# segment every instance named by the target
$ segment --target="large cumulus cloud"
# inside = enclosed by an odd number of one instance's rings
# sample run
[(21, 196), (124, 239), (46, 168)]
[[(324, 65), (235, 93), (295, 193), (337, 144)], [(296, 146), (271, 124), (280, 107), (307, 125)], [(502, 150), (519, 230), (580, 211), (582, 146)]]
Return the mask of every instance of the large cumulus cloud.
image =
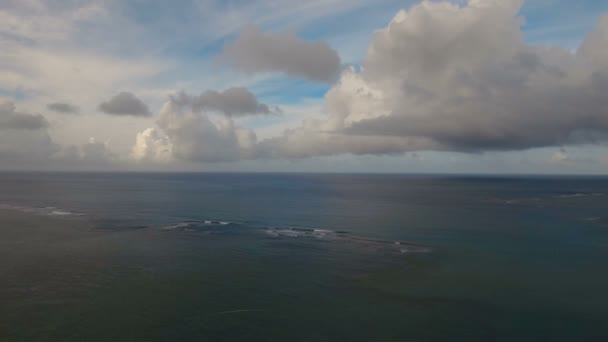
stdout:
[(141, 162), (166, 162), (173, 159), (189, 162), (212, 162), (233, 161), (253, 158), (256, 150), (257, 139), (253, 131), (240, 126), (228, 116), (213, 116), (198, 109), (196, 104), (189, 101), (184, 101), (184, 96), (170, 98), (162, 107), (157, 123), (158, 129), (150, 128), (138, 134), (135, 145), (132, 151), (132, 157)]
[(132, 149), (132, 157), (139, 162), (149, 162), (156, 163), (154, 162), (166, 163), (172, 161), (172, 145), (167, 136), (163, 132), (156, 128), (148, 128), (137, 134), (135, 144)]
[(605, 140), (608, 129), (608, 38), (608, 18), (603, 18), (594, 32), (590, 33), (578, 51), (573, 53), (560, 48), (530, 45), (523, 41), (521, 27), (523, 19), (518, 16), (522, 0), (470, 0), (466, 7), (444, 2), (423, 2), (396, 15), (387, 27), (375, 33), (360, 71), (353, 68), (344, 71), (340, 79), (326, 95), (328, 119), (304, 124), (299, 128), (288, 131), (281, 137), (265, 142), (265, 149), (294, 156), (321, 155), (343, 153), (395, 153), (416, 150), (451, 150), (469, 152), (497, 150), (520, 150), (538, 147), (599, 142)]
[[(471, 0), (465, 5), (426, 1), (397, 13), (388, 26), (374, 33), (361, 68), (346, 68), (325, 96), (326, 118), (305, 120), (299, 127), (287, 130), (280, 136), (258, 142), (253, 131), (240, 127), (232, 119), (240, 110), (225, 110), (224, 93), (206, 93), (197, 98), (201, 107), (213, 108), (228, 115), (218, 121), (197, 109), (196, 101), (170, 100), (163, 109), (158, 125), (164, 136), (153, 139), (147, 146), (170, 145), (172, 156), (178, 159), (201, 161), (222, 161), (252, 158), (297, 158), (342, 154), (394, 154), (425, 150), (471, 152), (523, 150), (540, 147), (573, 145), (605, 142), (608, 135), (608, 18), (603, 18), (593, 32), (589, 33), (577, 51), (525, 43), (521, 29), (524, 19), (518, 16), (523, 0)], [(296, 55), (305, 55), (313, 50), (294, 37), (263, 33), (251, 28), (225, 50), (236, 66), (254, 71), (265, 70), (282, 71), (290, 75), (330, 81), (320, 76), (336, 69), (335, 65), (319, 74), (308, 72), (308, 59), (290, 55), (292, 51), (307, 50)], [(266, 111), (257, 101), (249, 101), (246, 107)], [(264, 51), (270, 51), (267, 59), (263, 60)], [(313, 65), (324, 64), (312, 58)], [(156, 155), (147, 151), (141, 155)]]

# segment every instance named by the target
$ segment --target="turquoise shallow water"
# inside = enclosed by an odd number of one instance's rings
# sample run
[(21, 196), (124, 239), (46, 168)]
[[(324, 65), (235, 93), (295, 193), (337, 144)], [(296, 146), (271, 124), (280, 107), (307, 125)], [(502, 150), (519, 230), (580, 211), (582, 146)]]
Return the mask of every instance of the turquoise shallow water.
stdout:
[(5, 341), (261, 341), (344, 341), (595, 341), (607, 338), (608, 309), (607, 276), (604, 265), (608, 251), (608, 178), (470, 177), (347, 175), (171, 174), (0, 174), (0, 340)]

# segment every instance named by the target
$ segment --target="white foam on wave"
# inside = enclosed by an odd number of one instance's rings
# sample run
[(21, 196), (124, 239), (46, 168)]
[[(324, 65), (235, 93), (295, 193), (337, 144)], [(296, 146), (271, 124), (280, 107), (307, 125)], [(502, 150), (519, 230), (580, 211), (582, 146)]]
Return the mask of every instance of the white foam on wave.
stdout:
[(319, 239), (330, 239), (337, 238), (340, 233), (335, 231), (326, 229), (310, 228), (304, 228), (291, 227), (287, 228), (266, 228), (265, 232), (269, 235), (276, 237), (281, 237), (281, 236), (294, 238), (297, 237), (309, 237)]
[[(266, 234), (269, 238), (279, 240), (288, 241), (297, 239), (303, 241), (317, 241), (326, 243), (348, 245), (362, 251), (374, 253), (391, 253), (395, 255), (428, 253), (433, 251), (428, 247), (409, 243), (401, 241), (377, 239), (358, 235), (343, 231), (338, 231), (326, 229), (295, 227), (260, 227), (245, 225), (236, 225), (237, 231), (246, 234)], [(160, 226), (162, 230), (181, 232), (190, 232), (199, 233), (205, 235), (220, 235), (228, 233), (230, 237), (234, 231), (223, 226), (234, 224), (233, 222), (223, 221), (202, 220), (200, 221), (186, 221)], [(238, 231), (239, 227), (245, 228)]]
[(56, 210), (52, 210), (50, 213), (50, 215), (57, 216), (69, 216), (74, 214), (68, 211)]
[[(335, 243), (336, 248), (345, 248), (354, 249), (362, 253), (367, 253), (385, 255), (392, 255), (396, 257), (415, 254), (427, 254), (433, 251), (431, 247), (401, 241), (377, 239), (358, 235), (343, 231), (338, 231), (326, 229), (293, 227), (265, 227), (245, 225), (238, 225), (236, 231), (245, 234), (265, 234), (269, 239), (278, 241), (276, 243), (285, 243), (291, 241), (300, 241), (304, 243), (322, 243), (332, 247)], [(190, 221), (164, 226), (166, 230), (173, 230), (177, 232), (192, 232), (198, 234), (204, 235), (233, 236), (234, 231), (230, 229), (224, 229), (225, 224), (232, 224), (231, 222), (206, 220), (204, 221)], [(243, 227), (244, 229), (238, 231), (238, 227)]]
[(181, 222), (181, 223), (166, 225), (161, 227), (162, 230), (181, 230), (186, 229), (191, 226), (190, 225), (189, 223)]
[(313, 232), (316, 233), (334, 233), (334, 231), (323, 229), (313, 229)]
[(573, 198), (582, 197), (586, 195), (587, 194), (579, 193), (575, 193), (573, 194), (563, 194), (558, 196), (561, 198)]
[(234, 222), (224, 221), (203, 220), (201, 221), (187, 221), (164, 225), (160, 227), (163, 230), (197, 230), (197, 228), (201, 230), (211, 229), (218, 226), (225, 226), (235, 224)]
[(602, 218), (598, 217), (588, 217), (584, 219), (587, 221), (598, 221)]
[(291, 229), (290, 229), (271, 228), (273, 229), (266, 229), (266, 233), (274, 237), (279, 237), (283, 236), (290, 237), (296, 237), (303, 236), (303, 232), (295, 231)]
[(596, 193), (574, 193), (564, 194), (557, 196), (560, 198), (566, 198), (564, 199), (571, 198), (590, 197), (604, 196), (606, 194), (602, 193), (598, 193), (600, 192)]
[(529, 204), (530, 202), (535, 203), (542, 201), (542, 199), (537, 197), (530, 197), (530, 198), (510, 199), (505, 201), (506, 204)]
[(82, 216), (85, 214), (78, 213), (71, 211), (50, 206), (44, 207), (33, 207), (17, 205), (9, 204), (0, 204), (0, 209), (6, 210), (17, 211), (30, 214), (48, 216), (61, 216), (65, 217), (70, 216)]
[(205, 220), (201, 222), (206, 225), (227, 225), (232, 224), (232, 222), (226, 221), (219, 221), (209, 220)]
[(401, 254), (410, 253), (427, 253), (431, 251), (430, 247), (415, 245), (400, 241), (396, 241), (376, 239), (360, 236), (345, 232), (322, 229), (292, 228), (266, 228), (265, 233), (274, 238), (284, 238), (288, 239), (299, 238), (307, 238), (317, 240), (325, 240), (337, 242), (342, 242), (355, 244), (365, 248), (370, 248), (373, 250), (392, 250), (397, 253)]

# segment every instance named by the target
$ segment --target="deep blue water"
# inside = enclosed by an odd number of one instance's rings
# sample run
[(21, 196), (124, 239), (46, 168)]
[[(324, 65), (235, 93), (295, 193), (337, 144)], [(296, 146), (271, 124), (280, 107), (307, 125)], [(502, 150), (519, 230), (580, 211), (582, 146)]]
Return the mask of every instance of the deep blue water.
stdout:
[(605, 265), (608, 255), (608, 177), (520, 177), (282, 174), (180, 174), (0, 173), (0, 341), (293, 341), (595, 341), (608, 339), (608, 276)]

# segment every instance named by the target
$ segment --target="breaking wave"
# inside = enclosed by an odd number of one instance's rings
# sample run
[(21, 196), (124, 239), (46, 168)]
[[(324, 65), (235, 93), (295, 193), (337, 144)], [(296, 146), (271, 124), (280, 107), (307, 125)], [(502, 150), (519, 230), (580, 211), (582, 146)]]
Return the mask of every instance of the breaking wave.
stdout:
[(273, 238), (305, 238), (332, 241), (353, 243), (359, 245), (371, 248), (380, 249), (378, 248), (387, 249), (401, 253), (427, 253), (432, 250), (428, 247), (400, 241), (376, 239), (353, 234), (345, 231), (335, 231), (323, 229), (293, 228), (268, 228), (264, 230), (266, 234)]
[[(119, 222), (101, 219), (96, 225), (99, 229), (114, 230), (155, 229), (165, 231), (202, 233), (206, 235), (245, 234), (264, 234), (259, 236), (265, 236), (272, 239), (307, 239), (315, 241), (324, 241), (350, 243), (362, 247), (380, 250), (387, 250), (398, 253), (424, 253), (432, 251), (429, 247), (398, 241), (376, 239), (358, 235), (345, 231), (314, 228), (286, 227), (277, 227), (259, 226), (230, 221), (210, 220), (192, 220), (166, 224), (146, 224)], [(51, 206), (42, 207), (26, 206), (0, 203), (0, 210), (9, 210), (36, 215), (63, 217), (85, 216), (84, 214)], [(94, 220), (94, 217), (89, 217)]]
[(189, 231), (204, 230), (212, 228), (233, 225), (239, 225), (233, 222), (223, 221), (204, 220), (202, 221), (188, 221), (171, 224), (163, 225), (159, 227), (162, 230), (174, 230)]
[(363, 248), (378, 250), (385, 250), (396, 253), (427, 253), (432, 251), (429, 247), (423, 246), (401, 241), (376, 239), (358, 235), (349, 232), (315, 228), (283, 227), (269, 227), (248, 225), (235, 222), (203, 220), (204, 221), (188, 221), (171, 224), (158, 227), (162, 230), (172, 231), (195, 232), (207, 234), (220, 235), (229, 233), (248, 234), (262, 234), (269, 238), (279, 240), (304, 239), (312, 241), (322, 241), (351, 244)]

